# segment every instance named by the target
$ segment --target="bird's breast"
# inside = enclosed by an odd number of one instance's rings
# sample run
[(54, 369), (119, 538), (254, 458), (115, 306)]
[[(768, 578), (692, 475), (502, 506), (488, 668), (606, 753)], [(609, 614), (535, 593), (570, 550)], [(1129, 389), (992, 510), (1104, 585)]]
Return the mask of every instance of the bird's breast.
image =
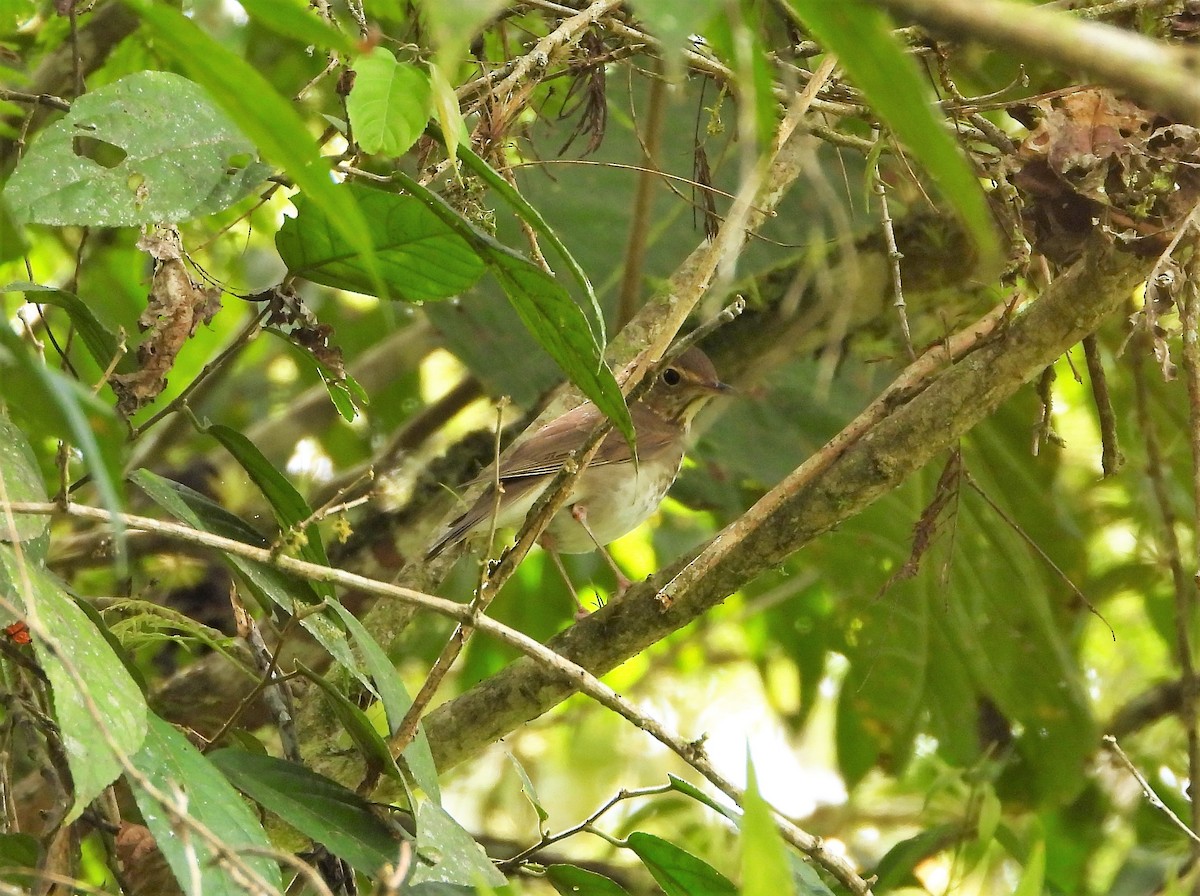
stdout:
[(585, 507), (587, 525), (601, 545), (614, 541), (638, 526), (655, 511), (667, 493), (679, 470), (683, 454), (681, 445), (679, 452), (670, 451), (649, 461), (643, 461), (635, 471), (632, 464), (612, 464), (586, 469), (571, 495), (571, 505), (559, 513), (548, 527), (555, 549), (564, 553), (585, 553), (595, 550), (595, 544), (586, 531), (571, 515), (571, 507)]

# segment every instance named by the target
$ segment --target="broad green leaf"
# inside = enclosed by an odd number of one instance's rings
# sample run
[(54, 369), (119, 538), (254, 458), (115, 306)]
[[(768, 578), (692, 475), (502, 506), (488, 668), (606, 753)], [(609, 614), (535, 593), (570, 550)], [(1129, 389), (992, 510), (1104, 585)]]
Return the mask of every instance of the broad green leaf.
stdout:
[(389, 50), (378, 46), (370, 53), (359, 58), (355, 64), (356, 78), (346, 102), (354, 139), (367, 153), (399, 156), (406, 152), (422, 134), (432, 111), (432, 97), (429, 77), (414, 65), (398, 62)]
[[(8, 420), (0, 408), (0, 477), (3, 481), (4, 499), (8, 502), (46, 502), (48, 497), (36, 459), (23, 432)], [(22, 514), (13, 514), (13, 530), (4, 516), (0, 514), (0, 542), (29, 542), (45, 535), (49, 529), (49, 518)]]
[(264, 754), (257, 754), (235, 749), (222, 749), (208, 754), (208, 758), (239, 790), (306, 836), (323, 845), (364, 875), (373, 875), (386, 863), (396, 861), (398, 848), (396, 841), (385, 824), (376, 816), (369, 803), (351, 790), (301, 765)]
[[(270, 546), (260, 534), (238, 517), (191, 489), (144, 469), (135, 471), (128, 478), (169, 513), (194, 528), (265, 549)], [(264, 609), (279, 608), (289, 615), (310, 608), (321, 601), (309, 582), (292, 577), (272, 566), (232, 555), (225, 555), (225, 561), (238, 575)], [(348, 642), (345, 631), (326, 612), (314, 613), (304, 613), (300, 623), (335, 660), (346, 668), (368, 689), (373, 689), (370, 680), (361, 670)]]
[(545, 870), (546, 878), (561, 896), (628, 896), (627, 891), (614, 881), (597, 873), (573, 865), (557, 864), (548, 866)]
[(103, 636), (69, 596), (57, 579), (24, 556), (20, 561), (10, 545), (0, 543), (0, 591), (16, 603), (31, 629), (36, 655), (52, 686), (55, 716), (74, 782), (74, 801), (65, 821), (73, 821), (123, 770), (116, 751), (128, 758), (140, 748), (147, 732), (147, 707), (141, 691)]
[(306, 198), (323, 211), (343, 240), (362, 256), (365, 267), (380, 291), (384, 288), (375, 266), (367, 221), (350, 194), (338, 190), (332, 180), (328, 163), (322, 159), (315, 138), (291, 103), (277, 92), (273, 85), (247, 61), (207, 35), (197, 24), (174, 8), (147, 0), (124, 0), (148, 25), (157, 50), (165, 53), (208, 92), (258, 148), (265, 160), (281, 166)]
[(610, 419), (631, 445), (634, 441), (632, 422), (622, 394), (582, 311), (551, 274), (467, 222), (440, 197), (398, 170), (395, 175), (406, 191), (416, 197), (473, 247), (499, 282), (514, 309), (530, 333), (588, 398)]
[(579, 387), (614, 424), (630, 444), (635, 444), (630, 414), (615, 378), (604, 361), (596, 344), (584, 330), (588, 326), (582, 312), (552, 275), (521, 257), (497, 252), (492, 262), (491, 269), (525, 326)]
[[(338, 616), (359, 649), (366, 670), (374, 682), (384, 708), (390, 732), (395, 733), (412, 702), (398, 672), (381, 647), (357, 618), (340, 603), (335, 602), (330, 606)], [(432, 801), (441, 804), (441, 796), (437, 772), (428, 738), (423, 725), (419, 725), (416, 736), (404, 751), (402, 756), (416, 783)]]
[(743, 801), (743, 814), (740, 825), (742, 896), (795, 896), (796, 890), (788, 859), (788, 852), (775, 824), (772, 812), (760, 793), (754, 768), (747, 750), (747, 785)]
[(317, 686), (324, 695), (341, 724), (366, 762), (371, 771), (384, 773), (403, 782), (403, 776), (390, 752), (389, 746), (362, 710), (353, 703), (333, 685), (320, 675), (298, 662), (297, 670)]
[[(29, 438), (53, 437), (77, 448), (104, 507), (115, 515), (122, 510), (123, 487), (119, 477), (126, 432), (112, 407), (107, 405), (80, 384), (32, 356), (28, 348), (9, 327), (0, 327), (0, 380), (4, 386), (3, 399), (15, 419)], [(125, 526), (118, 515), (111, 523), (117, 567), (123, 568), (126, 556)]]
[(316, 7), (296, 0), (238, 0), (248, 15), (264, 27), (284, 36), (322, 48), (328, 47), (347, 55), (354, 53), (358, 44), (353, 37), (323, 21), (316, 13)]
[(971, 234), (979, 254), (977, 270), (983, 280), (999, 268), (1002, 258), (995, 226), (978, 179), (948, 131), (943, 117), (936, 111), (922, 73), (892, 35), (892, 24), (884, 11), (861, 0), (843, 0), (834, 4), (825, 0), (787, 0), (805, 27), (830, 51), (836, 54), (851, 80), (863, 91), (874, 110), (937, 182)]
[(269, 172), (264, 165), (247, 161), (255, 148), (197, 84), (173, 73), (143, 71), (79, 96), (66, 116), (46, 129), (22, 158), (4, 192), (13, 215), (19, 220), (62, 225), (125, 226), (182, 221), (225, 208), (252, 190)]
[[(106, 370), (117, 356), (119, 341), (116, 336), (98, 320), (88, 305), (75, 294), (55, 288), (27, 282), (14, 282), (0, 288), (0, 293), (19, 292), (24, 294), (27, 302), (57, 306), (65, 310), (96, 364), (102, 371)], [(118, 372), (127, 372), (135, 367), (133, 357), (126, 353), (114, 369)]]
[[(375, 249), (374, 260), (391, 296), (413, 302), (441, 299), (459, 294), (476, 282), (485, 269), (475, 250), (450, 227), (433, 215), (417, 200), (352, 183), (336, 188), (336, 192), (349, 196), (370, 220), (368, 239)], [(325, 209), (303, 196), (296, 198), (297, 217), (286, 220), (276, 236), (276, 246), (290, 273), (335, 288), (370, 294), (375, 289), (370, 269), (355, 244), (347, 241)]]
[[(227, 849), (244, 866), (275, 890), (282, 891), (282, 880), (277, 862), (268, 856), (248, 854), (247, 849), (270, 850), (272, 846), (257, 817), (225, 777), (173, 726), (151, 713), (146, 741), (132, 762), (143, 780), (129, 774), (127, 779), (142, 816), (187, 896), (242, 896), (248, 891), (239, 873), (229, 868), (219, 849)], [(177, 819), (179, 812), (170, 812), (149, 792), (143, 781), (174, 802), (174, 806), (220, 839), (216, 845)]]
[(671, 843), (656, 836), (642, 832), (635, 832), (628, 837), (626, 842), (639, 858), (667, 896), (691, 896), (701, 893), (711, 896), (736, 896), (738, 889), (725, 877), (705, 862)]
[(506, 884), (504, 876), (496, 869), (481, 846), (441, 807), (429, 801), (421, 801), (417, 813), (417, 853), (424, 862), (417, 866), (411, 879), (412, 884), (434, 883), (438, 882), (466, 886), (483, 885), (497, 887)]

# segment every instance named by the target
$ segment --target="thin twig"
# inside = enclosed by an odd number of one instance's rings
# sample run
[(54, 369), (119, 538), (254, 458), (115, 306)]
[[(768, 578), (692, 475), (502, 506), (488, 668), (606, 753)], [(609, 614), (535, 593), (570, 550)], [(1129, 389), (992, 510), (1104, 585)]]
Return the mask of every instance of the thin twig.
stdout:
[(1124, 465), (1125, 459), (1119, 447), (1116, 425), (1116, 417), (1109, 392), (1098, 341), (1096, 334), (1083, 338), (1083, 347), (1100, 430), (1102, 450), (1101, 461), (1102, 476), (1107, 477), (1116, 473)]
[(881, 173), (877, 159), (871, 173), (873, 189), (879, 201), (880, 221), (890, 264), (895, 307), (898, 315), (901, 333), (908, 358), (912, 362), (916, 357), (906, 310), (902, 281), (901, 262), (904, 257), (898, 248), (894, 227), (887, 199), (887, 188)]
[(1016, 534), (1039, 556), (1071, 591), (1078, 600), (1109, 629), (1114, 642), (1116, 638), (1115, 632), (1111, 625), (1093, 604), (1035, 540), (1025, 532), (1018, 522), (994, 501), (982, 488), (969, 472), (964, 470), (965, 481), (1005, 523)]
[[(1145, 442), (1147, 473), (1162, 522), (1161, 543), (1171, 572), (1175, 599), (1175, 649), (1182, 685), (1179, 715), (1186, 736), (1189, 780), (1196, 780), (1200, 772), (1200, 734), (1197, 730), (1197, 700), (1200, 695), (1200, 683), (1196, 679), (1190, 634), (1196, 607), (1195, 580), (1185, 573), (1181, 548), (1176, 531), (1177, 517), (1171, 501), (1171, 491), (1166, 480), (1166, 465), (1150, 410), (1149, 391), (1142, 360), (1139, 356), (1132, 365), (1137, 420)], [(1200, 831), (1200, 800), (1192, 800), (1192, 828)], [(1193, 858), (1200, 857), (1200, 840), (1193, 850)]]
[[(28, 514), (75, 517), (111, 523), (119, 519), (129, 529), (150, 529), (164, 535), (270, 565), (301, 578), (333, 584), (376, 596), (397, 600), (476, 626), (479, 630), (516, 649), (582, 692), (616, 713), (663, 744), (739, 805), (745, 794), (715, 769), (698, 742), (684, 740), (615, 692), (591, 673), (527, 636), (486, 616), (475, 616), (469, 606), (335, 568), (315, 564), (179, 524), (72, 503), (65, 508), (50, 502), (7, 502), (0, 493), (0, 506), (15, 526), (14, 514)], [(818, 863), (857, 896), (870, 894), (870, 887), (845, 858), (826, 849), (821, 838), (809, 834), (781, 814), (776, 816), (775, 822), (784, 839)], [(17, 609), (0, 596), (0, 607), (15, 613)], [(47, 635), (45, 626), (31, 627), (39, 638)], [(81, 677), (77, 680), (81, 691), (85, 690)], [(103, 725), (98, 708), (93, 713)], [(138, 774), (138, 785), (145, 779)], [(119, 754), (119, 747), (109, 746)]]
[(1106, 735), (1101, 739), (1104, 745), (1130, 773), (1138, 783), (1151, 805), (1164, 813), (1172, 823), (1182, 831), (1193, 843), (1193, 849), (1200, 847), (1200, 836), (1171, 810), (1169, 806), (1159, 797), (1147, 780), (1140, 772), (1117, 742), (1116, 738), (1111, 735)]

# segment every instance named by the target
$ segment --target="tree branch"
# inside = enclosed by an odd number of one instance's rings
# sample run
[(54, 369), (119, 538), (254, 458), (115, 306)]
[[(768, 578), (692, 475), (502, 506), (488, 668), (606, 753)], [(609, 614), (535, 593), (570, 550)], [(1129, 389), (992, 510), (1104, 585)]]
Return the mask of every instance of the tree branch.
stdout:
[[(1128, 299), (1129, 292), (1147, 274), (1150, 263), (1102, 245), (1090, 252), (1001, 330), (931, 381), (918, 379), (916, 395), (889, 388), (883, 416), (833, 439), (832, 450), (801, 466), (690, 559), (681, 561), (551, 640), (547, 646), (596, 674), (602, 674), (692, 621), (765, 570), (770, 569), (810, 541), (852, 517), (954, 443), (1055, 358), (1093, 330)], [(564, 700), (573, 690), (524, 658), (434, 711), (425, 722), (440, 769), (453, 766)], [(955, 337), (968, 346), (980, 325), (974, 324)], [(664, 608), (659, 591), (673, 582), (670, 606)], [(982, 325), (990, 333), (993, 314)], [(928, 353), (915, 364), (930, 364)]]

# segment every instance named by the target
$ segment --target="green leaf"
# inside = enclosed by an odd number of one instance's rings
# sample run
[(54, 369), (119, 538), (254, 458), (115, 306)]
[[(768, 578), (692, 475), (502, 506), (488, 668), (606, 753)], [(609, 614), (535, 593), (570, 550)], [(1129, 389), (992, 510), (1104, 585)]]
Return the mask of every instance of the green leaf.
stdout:
[(1039, 839), (1034, 844), (1024, 865), (1018, 885), (1013, 892), (1015, 896), (1041, 896), (1045, 891), (1044, 887), (1046, 875), (1046, 852), (1044, 840)]
[(468, 144), (458, 148), (458, 154), (464, 165), (475, 173), (502, 199), (512, 208), (515, 214), (538, 234), (544, 244), (552, 249), (567, 266), (568, 271), (579, 286), (590, 304), (596, 325), (596, 341), (600, 346), (607, 342), (604, 326), (604, 314), (589, 278), (579, 263), (536, 208), (526, 200), (513, 185), (482, 158), (472, 151)]
[(843, 0), (834, 4), (824, 0), (787, 0), (799, 19), (828, 50), (835, 53), (852, 81), (865, 93), (874, 110), (938, 183), (971, 234), (979, 253), (978, 276), (984, 280), (1000, 267), (1002, 255), (987, 200), (976, 175), (951, 136), (941, 115), (935, 110), (924, 76), (892, 34), (893, 26), (885, 12), (860, 0)]
[(520, 780), (522, 792), (533, 808), (537, 817), (540, 830), (545, 833), (544, 823), (549, 819), (549, 815), (539, 798), (535, 787), (521, 762), (510, 752), (508, 755)]
[[(277, 891), (282, 889), (282, 880), (277, 862), (268, 856), (248, 854), (247, 849), (270, 850), (272, 846), (256, 816), (222, 774), (174, 727), (151, 713), (145, 743), (132, 762), (142, 778), (163, 795), (178, 802), (185, 814), (208, 829), (232, 855)], [(206, 838), (177, 821), (176, 813), (168, 812), (137, 777), (127, 776), (136, 803), (181, 887), (188, 896), (244, 896), (247, 887)]]
[(713, 799), (698, 788), (686, 781), (672, 774), (667, 774), (672, 789), (708, 807), (730, 820), (736, 821), (739, 817), (737, 813)]
[[(318, 525), (310, 521), (301, 532), (296, 532), (297, 527), (312, 518), (313, 514), (308, 504), (287, 478), (274, 467), (251, 441), (241, 433), (221, 424), (204, 426), (203, 431), (219, 441), (249, 475), (271, 506), (281, 529), (298, 537), (298, 552), (302, 559), (321, 566), (330, 566)], [(334, 587), (328, 582), (310, 581), (310, 586), (320, 599), (330, 600), (334, 598)]]
[(834, 892), (823, 881), (815, 868), (810, 865), (801, 857), (794, 852), (788, 851), (787, 857), (796, 891), (803, 896), (835, 896)]
[[(30, 353), (29, 349), (9, 327), (0, 327), (0, 380), (4, 385), (3, 397), (10, 411), (27, 435), (55, 438), (78, 449), (104, 507), (115, 515), (121, 513), (123, 492), (119, 475), (126, 431), (112, 407), (107, 405), (80, 384), (51, 368)], [(114, 516), (111, 526), (117, 568), (123, 570), (126, 558), (125, 527), (119, 516)]]
[(742, 896), (795, 896), (796, 890), (789, 863), (787, 850), (775, 824), (772, 811), (760, 794), (754, 768), (747, 750), (747, 785), (743, 801), (743, 815), (740, 823)]
[(595, 339), (583, 312), (551, 274), (467, 222), (440, 197), (398, 170), (394, 175), (408, 193), (416, 197), (473, 247), (499, 282), (524, 325), (578, 387), (614, 424), (630, 444), (634, 444), (632, 421), (618, 384), (603, 358), (602, 348)]
[(38, 840), (31, 835), (18, 833), (5, 833), (0, 835), (0, 868), (24, 868), (28, 869), (37, 868), (41, 851)]
[(627, 844), (634, 851), (667, 896), (693, 896), (702, 892), (706, 896), (737, 896), (737, 888), (726, 877), (706, 863), (671, 843), (656, 836), (642, 832), (635, 832), (628, 837)]
[[(412, 302), (442, 299), (459, 294), (475, 283), (485, 269), (474, 248), (416, 200), (349, 182), (335, 190), (351, 198), (370, 220), (368, 239), (375, 251), (374, 260), (391, 296)], [(358, 246), (346, 240), (327, 210), (302, 196), (295, 199), (297, 217), (286, 220), (276, 236), (276, 246), (290, 273), (335, 288), (365, 293), (374, 291), (374, 280)]]
[[(30, 502), (39, 503), (48, 501), (44, 483), (35, 458), (23, 432), (9, 421), (0, 408), (0, 477), (3, 481), (4, 497), (8, 502)], [(49, 532), (49, 517), (20, 514), (13, 516), (14, 528), (10, 529), (9, 524), (0, 516), (0, 542), (26, 542), (40, 538)]]
[(16, 223), (6, 201), (0, 192), (0, 263), (16, 260), (28, 251), (29, 246), (22, 229)]
[[(75, 294), (55, 288), (28, 282), (14, 282), (0, 288), (0, 293), (19, 292), (24, 294), (27, 302), (57, 306), (65, 310), (97, 365), (102, 371), (106, 370), (117, 356), (119, 341), (116, 336), (98, 320), (88, 305)], [(127, 372), (135, 367), (132, 356), (125, 354), (115, 369), (119, 372)]]
[(368, 802), (347, 788), (301, 765), (264, 754), (257, 754), (235, 749), (222, 749), (208, 754), (208, 758), (239, 790), (306, 836), (323, 845), (364, 875), (374, 875), (384, 864), (397, 861), (397, 843), (386, 825), (376, 816)]
[(204, 33), (199, 26), (176, 9), (148, 0), (123, 0), (145, 21), (154, 37), (155, 48), (170, 56), (182, 69), (204, 87), (253, 142), (267, 161), (281, 166), (306, 198), (323, 211), (339, 235), (363, 257), (363, 263), (382, 293), (384, 287), (375, 267), (369, 230), (365, 216), (348, 193), (338, 190), (330, 177), (329, 165), (321, 157), (314, 137), (292, 105), (250, 63)]
[(382, 772), (403, 782), (404, 778), (392, 756), (388, 745), (362, 710), (351, 702), (331, 683), (301, 663), (297, 662), (296, 669), (317, 686), (323, 693), (341, 724), (366, 762), (369, 770), (373, 772)]
[(73, 821), (123, 770), (115, 750), (128, 757), (141, 747), (147, 731), (147, 707), (141, 691), (99, 631), (69, 596), (57, 579), (26, 557), (19, 558), (11, 545), (0, 544), (0, 590), (15, 601), (29, 624), (38, 661), (51, 683), (55, 714), (74, 783), (74, 801), (65, 822)]
[(354, 85), (347, 99), (347, 109), (354, 139), (367, 153), (399, 156), (406, 152), (422, 134), (432, 111), (430, 78), (416, 66), (398, 62), (389, 50), (378, 46), (372, 52), (356, 60)]
[(264, 27), (284, 36), (322, 48), (328, 47), (347, 55), (353, 54), (358, 47), (354, 38), (326, 23), (315, 14), (315, 8), (308, 4), (294, 0), (238, 0), (249, 16)]
[(411, 884), (444, 883), (470, 886), (485, 885), (495, 887), (504, 885), (507, 881), (494, 866), (481, 846), (441, 807), (429, 801), (421, 801), (417, 814), (417, 853), (426, 864), (419, 864), (412, 875)]
[(546, 878), (561, 896), (628, 896), (627, 891), (614, 881), (597, 873), (573, 865), (557, 864), (546, 867), (545, 872)]
[(270, 172), (262, 164), (234, 165), (235, 159), (253, 153), (255, 147), (195, 83), (172, 73), (143, 71), (79, 96), (66, 116), (46, 129), (22, 158), (4, 192), (13, 215), (20, 220), (62, 225), (122, 226), (184, 221), (196, 216), (221, 210), (251, 191)]
[[(398, 672), (383, 650), (358, 619), (347, 609), (335, 601), (330, 607), (339, 617), (357, 646), (382, 702), (391, 734), (395, 733), (412, 703)], [(441, 796), (436, 767), (424, 725), (419, 725), (416, 736), (404, 751), (402, 756), (417, 785), (436, 803), (441, 804)]]
[[(195, 491), (143, 469), (135, 471), (128, 478), (169, 513), (194, 528), (258, 547), (270, 547), (265, 539), (244, 521)], [(291, 615), (316, 604), (320, 601), (310, 582), (292, 577), (272, 566), (233, 555), (224, 555), (225, 561), (239, 576), (264, 609), (276, 607)], [(345, 631), (326, 613), (307, 612), (299, 622), (335, 660), (346, 668), (368, 689), (373, 689), (370, 680), (361, 670), (348, 642)]]
[(879, 862), (873, 872), (878, 879), (877, 888), (882, 891), (915, 885), (919, 882), (912, 872), (918, 864), (951, 847), (962, 837), (964, 827), (960, 824), (944, 824), (931, 827), (892, 846)]

